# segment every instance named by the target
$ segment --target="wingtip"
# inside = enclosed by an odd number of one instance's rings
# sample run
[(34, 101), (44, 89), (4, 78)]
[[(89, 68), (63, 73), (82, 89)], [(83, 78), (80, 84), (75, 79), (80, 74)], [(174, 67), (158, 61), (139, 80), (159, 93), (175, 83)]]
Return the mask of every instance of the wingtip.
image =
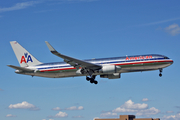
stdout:
[(47, 46), (51, 52), (54, 51), (56, 51), (50, 44), (48, 41), (45, 41), (45, 42)]
[(18, 42), (16, 41), (10, 41), (11, 44), (15, 43), (14, 44)]

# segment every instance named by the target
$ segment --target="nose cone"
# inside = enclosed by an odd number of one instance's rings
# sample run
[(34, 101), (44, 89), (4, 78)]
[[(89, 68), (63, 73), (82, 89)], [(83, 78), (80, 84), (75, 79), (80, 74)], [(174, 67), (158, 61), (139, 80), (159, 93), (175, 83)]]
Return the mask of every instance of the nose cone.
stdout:
[(168, 64), (169, 66), (173, 64), (174, 61), (171, 59), (172, 60), (168, 60)]
[(173, 64), (174, 61), (172, 59), (170, 63)]

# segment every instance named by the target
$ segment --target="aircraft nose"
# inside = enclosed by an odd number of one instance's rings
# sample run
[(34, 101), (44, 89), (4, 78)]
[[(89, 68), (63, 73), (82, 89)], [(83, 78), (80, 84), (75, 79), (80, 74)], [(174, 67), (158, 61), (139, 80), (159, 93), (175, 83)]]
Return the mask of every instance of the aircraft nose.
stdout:
[(172, 60), (171, 59), (170, 64), (173, 64), (174, 61)]

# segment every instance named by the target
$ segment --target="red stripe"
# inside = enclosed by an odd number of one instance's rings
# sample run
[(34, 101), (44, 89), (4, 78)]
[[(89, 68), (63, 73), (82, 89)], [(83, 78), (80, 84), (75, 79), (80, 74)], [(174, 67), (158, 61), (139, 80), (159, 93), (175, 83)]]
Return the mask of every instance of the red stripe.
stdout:
[(44, 70), (40, 70), (40, 72), (53, 71), (57, 71), (64, 70), (77, 69), (73, 67), (69, 68), (54, 69)]
[[(161, 61), (148, 61), (138, 62), (126, 63), (112, 64), (110, 65), (127, 65), (138, 64), (151, 63), (160, 63), (167, 62), (171, 63), (174, 61), (172, 60), (165, 60)], [(40, 72), (53, 71), (67, 70), (72, 70), (77, 68), (72, 67), (70, 68), (66, 68), (54, 69), (44, 70), (40, 70)]]

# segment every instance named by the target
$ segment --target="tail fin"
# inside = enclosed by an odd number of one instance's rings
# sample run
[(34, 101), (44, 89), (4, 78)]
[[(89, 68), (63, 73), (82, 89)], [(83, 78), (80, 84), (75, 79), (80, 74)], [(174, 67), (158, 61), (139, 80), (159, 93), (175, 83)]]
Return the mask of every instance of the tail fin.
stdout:
[(15, 41), (11, 41), (10, 43), (16, 56), (19, 63), (21, 67), (34, 66), (34, 65), (43, 64), (40, 62), (34, 57), (24, 48), (17, 42)]

